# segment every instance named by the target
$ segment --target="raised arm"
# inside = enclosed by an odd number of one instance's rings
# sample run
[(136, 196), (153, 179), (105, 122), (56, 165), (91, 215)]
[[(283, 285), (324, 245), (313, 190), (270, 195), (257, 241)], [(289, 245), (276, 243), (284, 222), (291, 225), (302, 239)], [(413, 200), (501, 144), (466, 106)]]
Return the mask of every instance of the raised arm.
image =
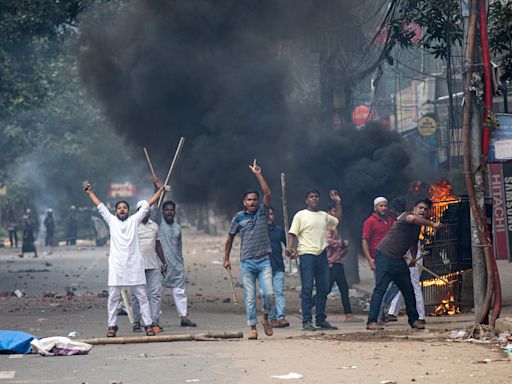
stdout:
[(342, 215), (341, 198), (337, 190), (331, 190), (330, 193), (330, 197), (333, 202), (335, 205), (335, 216), (341, 224), (342, 219)]
[(164, 191), (165, 187), (166, 186), (160, 186), (154, 194), (148, 201), (149, 206), (153, 205), (156, 201), (157, 202), (162, 192)]
[(263, 193), (263, 202), (265, 206), (265, 207), (269, 208), (270, 207), (271, 199), (271, 191), (267, 183), (262, 174), (262, 171), (260, 166), (258, 166), (255, 159), (253, 163), (253, 165), (249, 165), (250, 168), (257, 178)]
[(95, 206), (100, 206), (98, 205), (102, 204), (101, 200), (96, 196), (92, 189), (92, 184), (88, 181), (84, 181), (82, 184), (82, 186), (84, 190), (89, 196), (91, 200)]
[(439, 222), (434, 222), (430, 220), (423, 218), (423, 217), (412, 214), (408, 214), (405, 219), (407, 223), (411, 224), (420, 225), (430, 226), (434, 228), (441, 228), (442, 224)]

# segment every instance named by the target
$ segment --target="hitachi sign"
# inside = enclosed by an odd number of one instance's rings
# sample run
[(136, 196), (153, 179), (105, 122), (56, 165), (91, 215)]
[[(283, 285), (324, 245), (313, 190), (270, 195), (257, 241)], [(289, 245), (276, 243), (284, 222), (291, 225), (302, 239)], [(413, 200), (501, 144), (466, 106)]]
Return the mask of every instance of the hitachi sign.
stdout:
[(507, 231), (506, 214), (506, 210), (504, 202), (503, 187), (502, 177), (501, 174), (493, 174), (492, 177), (492, 186), (491, 184), (493, 200), (494, 222), (494, 228), (495, 232), (502, 232)]

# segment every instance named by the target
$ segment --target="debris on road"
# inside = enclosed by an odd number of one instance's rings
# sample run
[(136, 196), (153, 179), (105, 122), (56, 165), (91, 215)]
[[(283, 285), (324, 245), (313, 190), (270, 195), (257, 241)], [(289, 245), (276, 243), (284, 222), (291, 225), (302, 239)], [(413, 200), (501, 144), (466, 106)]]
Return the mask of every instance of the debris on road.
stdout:
[(286, 380), (295, 379), (299, 379), (303, 377), (302, 375), (294, 372), (289, 372), (288, 374), (284, 375), (274, 375), (270, 377), (273, 378), (282, 379)]
[(35, 352), (43, 356), (62, 356), (81, 355), (88, 354), (93, 346), (84, 342), (72, 340), (66, 337), (57, 336), (55, 337), (51, 337), (39, 339), (40, 340), (34, 339), (30, 343)]

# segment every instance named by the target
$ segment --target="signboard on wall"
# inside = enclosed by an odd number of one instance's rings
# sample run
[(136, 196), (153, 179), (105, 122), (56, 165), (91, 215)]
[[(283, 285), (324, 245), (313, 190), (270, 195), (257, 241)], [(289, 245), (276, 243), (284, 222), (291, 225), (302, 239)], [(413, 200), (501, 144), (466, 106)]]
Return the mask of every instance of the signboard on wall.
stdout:
[(495, 129), (491, 130), (491, 135), (489, 152), (488, 157), (488, 162), (503, 162), (512, 160), (512, 114), (496, 113), (500, 125)]
[(497, 163), (489, 164), (490, 170), (490, 184), (493, 202), (493, 212), (492, 219), (494, 251), (497, 259), (504, 259), (512, 260), (512, 168), (512, 162), (506, 163)]
[(112, 183), (110, 184), (109, 193), (109, 198), (124, 198), (133, 197), (136, 193), (136, 187), (134, 184), (127, 182), (123, 183)]

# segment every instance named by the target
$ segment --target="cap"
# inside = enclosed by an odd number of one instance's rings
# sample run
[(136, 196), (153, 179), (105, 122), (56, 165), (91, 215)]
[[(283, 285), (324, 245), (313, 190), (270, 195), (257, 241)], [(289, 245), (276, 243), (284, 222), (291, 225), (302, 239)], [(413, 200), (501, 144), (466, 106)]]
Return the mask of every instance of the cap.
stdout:
[(387, 203), (389, 201), (384, 197), (378, 197), (374, 199), (374, 205), (376, 205), (380, 203), (385, 202)]

